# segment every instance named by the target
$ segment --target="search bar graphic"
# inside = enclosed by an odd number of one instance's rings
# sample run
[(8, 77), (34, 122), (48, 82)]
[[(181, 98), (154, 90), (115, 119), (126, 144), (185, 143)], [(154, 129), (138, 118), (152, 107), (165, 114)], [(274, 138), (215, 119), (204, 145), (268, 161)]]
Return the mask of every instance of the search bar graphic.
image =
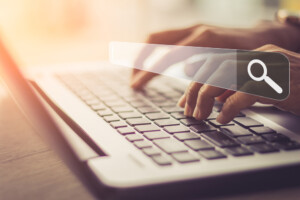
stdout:
[[(268, 76), (267, 75), (267, 68), (265, 64), (265, 63), (260, 60), (256, 59), (253, 60), (249, 62), (251, 63), (248, 64), (248, 68), (247, 68), (249, 76), (255, 81), (267, 81), (265, 82), (278, 93), (281, 94), (283, 91), (281, 87), (276, 83)], [(263, 69), (263, 74), (259, 77), (254, 76), (251, 71), (251, 67), (256, 63), (261, 65)]]
[(264, 52), (229, 49), (187, 46), (167, 45), (140, 43), (118, 42), (111, 42), (109, 46), (109, 57), (112, 64), (133, 68), (176, 78), (189, 80), (230, 90), (243, 92), (262, 97), (278, 100), (283, 100), (287, 98), (289, 94), (289, 79), (290, 75), (289, 62), (286, 56), (282, 54), (274, 52)]

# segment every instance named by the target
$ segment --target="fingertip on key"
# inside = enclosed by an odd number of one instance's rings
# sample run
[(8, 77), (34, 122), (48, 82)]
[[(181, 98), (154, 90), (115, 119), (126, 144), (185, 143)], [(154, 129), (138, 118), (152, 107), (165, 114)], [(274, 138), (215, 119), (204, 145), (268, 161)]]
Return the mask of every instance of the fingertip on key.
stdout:
[(222, 124), (226, 124), (232, 120), (229, 120), (224, 116), (222, 112), (217, 116), (216, 120), (218, 120), (216, 121)]
[(130, 85), (131, 88), (137, 90), (141, 89), (142, 85), (142, 83), (140, 79), (138, 78), (134, 78), (136, 79), (131, 80)]
[(177, 105), (178, 106), (182, 108), (184, 108), (185, 104), (185, 95), (182, 95), (180, 99), (178, 100)]
[(196, 107), (193, 113), (193, 117), (198, 120), (202, 120), (202, 118), (201, 114), (200, 109)]
[(185, 108), (184, 115), (191, 117), (193, 115), (193, 111), (191, 107), (187, 104), (186, 103)]

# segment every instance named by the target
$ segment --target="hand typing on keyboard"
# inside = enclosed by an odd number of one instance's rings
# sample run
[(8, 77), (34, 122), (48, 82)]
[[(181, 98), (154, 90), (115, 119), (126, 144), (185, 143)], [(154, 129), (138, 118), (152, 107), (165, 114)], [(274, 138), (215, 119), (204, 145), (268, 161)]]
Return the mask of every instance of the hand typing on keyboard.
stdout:
[[(216, 102), (213, 108), (213, 112), (204, 120), (197, 120), (191, 117), (184, 115), (184, 109), (176, 106), (176, 102), (180, 96), (184, 94), (184, 89), (177, 84), (172, 84), (172, 79), (161, 79), (153, 83), (143, 90), (139, 91), (134, 91), (124, 84), (128, 81), (122, 75), (126, 73), (126, 69), (120, 75), (113, 70), (107, 71), (100, 70), (82, 73), (64, 74), (57, 74), (57, 78), (61, 81), (84, 103), (104, 122), (108, 123), (114, 129), (116, 134), (120, 134), (124, 138), (160, 166), (169, 166), (175, 164), (201, 163), (203, 159), (210, 160), (214, 160), (225, 159), (232, 156), (236, 157), (251, 156), (258, 154), (266, 154), (277, 153), (283, 151), (292, 151), (300, 149), (299, 143), (241, 112), (236, 116), (232, 122), (225, 124), (219, 123), (216, 119), (222, 109), (222, 104)], [(187, 101), (187, 97), (183, 97), (181, 101)], [(111, 80), (115, 80), (112, 84)]]
[(290, 68), (291, 72), (290, 81), (290, 94), (288, 98), (282, 101), (278, 101), (248, 94), (240, 92), (235, 92), (212, 86), (208, 85), (204, 85), (199, 83), (193, 82), (190, 85), (186, 90), (185, 94), (181, 97), (178, 103), (180, 106), (185, 108), (185, 114), (188, 116), (192, 116), (199, 120), (205, 119), (210, 115), (215, 99), (219, 101), (224, 103), (221, 111), (218, 117), (217, 116), (217, 121), (223, 124), (230, 122), (241, 110), (248, 107), (252, 105), (256, 102), (267, 104), (272, 104), (277, 107), (283, 110), (289, 111), (298, 115), (300, 115), (300, 106), (297, 102), (300, 97), (300, 83), (299, 79), (300, 75), (300, 54), (295, 53), (281, 48), (273, 45), (266, 45), (255, 50), (259, 51), (263, 51), (278, 52), (285, 54), (289, 58), (290, 62)]
[[(290, 94), (288, 98), (283, 101), (277, 101), (263, 98), (239, 92), (235, 92), (215, 87), (209, 85), (192, 82), (186, 90), (185, 94), (179, 99), (178, 105), (184, 108), (184, 115), (191, 116), (199, 120), (206, 119), (211, 113), (215, 100), (225, 103), (217, 119), (217, 121), (223, 124), (230, 122), (241, 110), (250, 106), (257, 102), (268, 104), (272, 104), (280, 109), (287, 110), (300, 116), (300, 106), (297, 102), (300, 98), (300, 54), (294, 52), (300, 49), (300, 40), (297, 36), (300, 32), (300, 28), (274, 23), (262, 23), (252, 29), (234, 29), (214, 27), (212, 26), (198, 25), (183, 29), (160, 32), (153, 34), (148, 38), (147, 43), (158, 44), (167, 44), (191, 46), (242, 49), (246, 49), (259, 51), (278, 52), (282, 53), (288, 57), (290, 62)], [(131, 87), (135, 89), (140, 89), (157, 74), (137, 69), (134, 69), (132, 74)], [(145, 59), (152, 53), (153, 49), (142, 49), (142, 51), (136, 62), (135, 66), (142, 66)], [(191, 73), (188, 68), (186, 73)], [(284, 32), (284, 34), (275, 34)], [(170, 65), (175, 63), (169, 63)]]

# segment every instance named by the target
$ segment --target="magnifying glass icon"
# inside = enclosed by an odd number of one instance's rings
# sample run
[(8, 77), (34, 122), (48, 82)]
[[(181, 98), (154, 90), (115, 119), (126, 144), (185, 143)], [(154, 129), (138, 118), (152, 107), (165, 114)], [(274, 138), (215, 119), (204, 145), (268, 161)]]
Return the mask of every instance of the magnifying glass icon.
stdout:
[[(253, 59), (255, 60), (250, 61), (247, 68), (248, 73), (251, 79), (258, 82), (259, 81), (263, 81), (263, 80), (279, 94), (281, 94), (283, 91), (283, 89), (268, 76), (267, 75), (267, 68), (265, 64), (265, 63), (258, 59)], [(260, 64), (262, 66), (263, 70), (263, 74), (259, 77), (254, 76), (251, 71), (251, 67), (255, 64)]]

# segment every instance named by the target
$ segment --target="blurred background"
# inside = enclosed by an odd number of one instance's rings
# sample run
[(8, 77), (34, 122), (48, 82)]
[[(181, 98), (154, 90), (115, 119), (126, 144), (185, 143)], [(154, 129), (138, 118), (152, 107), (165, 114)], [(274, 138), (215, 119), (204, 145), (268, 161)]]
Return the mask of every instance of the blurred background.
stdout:
[(276, 11), (280, 8), (285, 8), (291, 10), (300, 10), (299, 0), (108, 0), (8, 0), (0, 0), (0, 35), (11, 48), (18, 57), (21, 64), (25, 66), (34, 65), (40, 65), (59, 62), (88, 61), (107, 59), (108, 55), (108, 43), (111, 41), (120, 41), (143, 42), (149, 33), (167, 29), (178, 28), (192, 25), (198, 23), (203, 23), (223, 26), (240, 27), (250, 27), (262, 19), (267, 19), (272, 20)]

